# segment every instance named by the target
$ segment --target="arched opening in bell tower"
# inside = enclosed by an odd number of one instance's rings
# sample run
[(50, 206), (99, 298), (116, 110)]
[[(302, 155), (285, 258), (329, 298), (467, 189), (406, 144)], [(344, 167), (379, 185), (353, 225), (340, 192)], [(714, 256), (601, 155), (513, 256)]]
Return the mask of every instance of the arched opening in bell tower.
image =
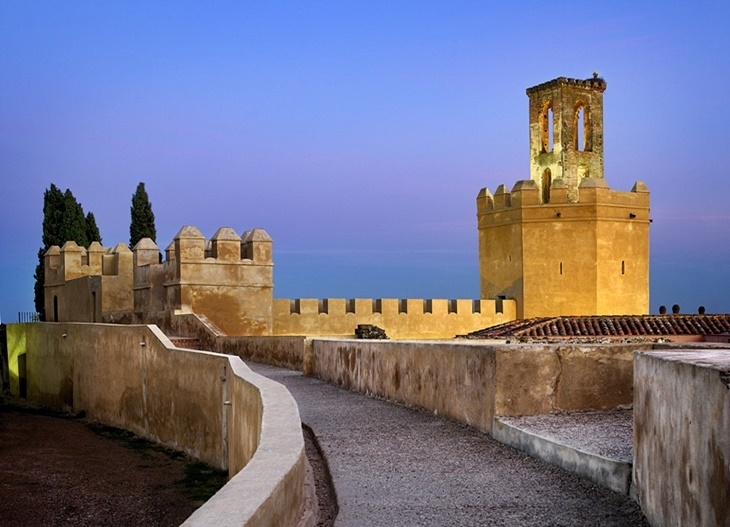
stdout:
[(574, 138), (573, 143), (575, 151), (590, 151), (591, 147), (588, 110), (586, 103), (581, 101), (576, 104), (573, 121)]

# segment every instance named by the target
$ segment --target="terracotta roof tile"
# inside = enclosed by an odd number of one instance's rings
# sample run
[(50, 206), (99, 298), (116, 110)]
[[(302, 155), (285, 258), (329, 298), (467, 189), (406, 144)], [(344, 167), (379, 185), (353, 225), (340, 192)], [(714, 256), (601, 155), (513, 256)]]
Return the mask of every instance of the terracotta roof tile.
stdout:
[(730, 331), (730, 314), (705, 315), (673, 314), (667, 315), (620, 316), (590, 316), (544, 317), (513, 321), (470, 333), (467, 338), (545, 337), (549, 338), (564, 337), (632, 337), (681, 335), (692, 336), (721, 334)]

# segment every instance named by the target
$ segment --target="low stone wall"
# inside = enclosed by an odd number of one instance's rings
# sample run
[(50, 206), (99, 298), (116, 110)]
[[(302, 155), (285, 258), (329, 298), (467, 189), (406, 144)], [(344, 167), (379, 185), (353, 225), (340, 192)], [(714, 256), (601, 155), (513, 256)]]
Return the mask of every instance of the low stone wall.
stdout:
[(491, 432), (495, 415), (528, 415), (572, 410), (605, 409), (631, 404), (633, 400), (632, 380), (633, 370), (632, 355), (638, 345), (524, 345), (488, 344), (471, 341), (375, 341), (314, 339), (312, 345), (313, 375), (355, 391), (374, 395), (433, 412), (466, 423), (486, 432)]
[[(295, 525), (303, 512), (303, 489), (306, 461), (297, 404), (284, 387), (254, 373), (237, 357), (174, 348), (157, 327), (70, 323), (46, 324), (13, 324), (7, 327), (9, 351), (15, 365), (25, 363), (28, 398), (43, 405), (78, 412), (84, 410), (89, 418), (128, 430), (194, 456), (211, 464), (229, 470), (231, 481), (188, 520), (188, 525)], [(17, 368), (15, 388), (20, 386)]]
[(639, 503), (650, 524), (655, 527), (689, 525), (700, 527), (730, 525), (730, 350), (655, 351), (636, 354), (635, 358), (634, 439), (634, 483)]

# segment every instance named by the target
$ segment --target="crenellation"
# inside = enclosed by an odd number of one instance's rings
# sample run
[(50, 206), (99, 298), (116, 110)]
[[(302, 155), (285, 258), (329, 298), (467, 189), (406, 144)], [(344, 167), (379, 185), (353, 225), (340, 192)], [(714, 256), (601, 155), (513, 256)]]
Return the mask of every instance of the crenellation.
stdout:
[(102, 274), (103, 261), (103, 257), (107, 250), (97, 241), (92, 242), (87, 250), (87, 264), (89, 268), (89, 275), (98, 275)]
[(241, 260), (242, 248), (242, 239), (231, 227), (221, 227), (216, 232), (211, 240), (211, 257), (220, 261), (227, 261), (236, 262)]
[(504, 184), (500, 184), (497, 188), (494, 194), (493, 199), (494, 205), (494, 209), (502, 209), (511, 207), (511, 193)]
[(493, 300), (451, 299), (399, 299), (393, 298), (371, 299), (274, 299), (273, 306), (274, 326), (273, 335), (297, 335), (306, 334), (329, 335), (353, 335), (358, 324), (371, 324), (383, 328), (390, 338), (449, 338), (469, 332), (465, 328), (484, 327), (515, 319), (516, 305), (514, 300), (503, 300), (501, 310), (497, 310), (497, 302)]
[(521, 180), (516, 182), (512, 189), (509, 207), (522, 207), (540, 204), (539, 190), (535, 181), (531, 180)]
[(174, 239), (176, 260), (178, 261), (178, 266), (181, 262), (200, 261), (205, 260), (205, 250), (206, 240), (204, 236), (195, 226), (187, 225), (182, 228), (177, 234)]
[(160, 257), (159, 248), (152, 239), (145, 237), (138, 241), (132, 250), (134, 266), (137, 267), (160, 263)]
[(256, 228), (245, 232), (242, 236), (242, 248), (241, 250), (242, 258), (248, 259), (257, 264), (272, 264), (272, 239), (264, 229)]

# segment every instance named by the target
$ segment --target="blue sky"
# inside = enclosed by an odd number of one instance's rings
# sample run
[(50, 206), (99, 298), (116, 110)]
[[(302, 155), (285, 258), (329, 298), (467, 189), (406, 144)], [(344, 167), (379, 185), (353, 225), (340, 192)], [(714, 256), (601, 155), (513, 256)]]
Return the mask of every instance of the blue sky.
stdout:
[(274, 240), (276, 297), (391, 297), (478, 298), (479, 289), (475, 198), (480, 188), (530, 178), (526, 88), (560, 76), (588, 78), (595, 69), (605, 78), (605, 177), (613, 189), (629, 190), (637, 179), (646, 182), (652, 193), (651, 310), (678, 302), (687, 313), (704, 304), (709, 312), (730, 312), (729, 104), (730, 54), (730, 2), (475, 2), (445, 1), (54, 2), (0, 1), (0, 175), (3, 189), (0, 218), (0, 315), (6, 323), (32, 308), (33, 271), (41, 237), (43, 191), (52, 183), (72, 190), (86, 211), (94, 212), (106, 247), (128, 241), (131, 198), (138, 182), (145, 181), (157, 220), (158, 243), (163, 249), (183, 225), (194, 224), (209, 238), (219, 226), (266, 229)]

